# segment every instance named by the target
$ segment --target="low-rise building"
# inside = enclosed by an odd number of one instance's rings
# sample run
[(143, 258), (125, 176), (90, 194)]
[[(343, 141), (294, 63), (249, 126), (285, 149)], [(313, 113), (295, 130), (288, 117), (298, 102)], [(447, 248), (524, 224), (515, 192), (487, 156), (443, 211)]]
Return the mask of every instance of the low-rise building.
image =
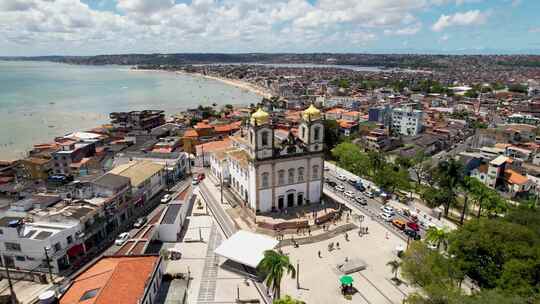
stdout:
[(125, 164), (113, 168), (109, 173), (126, 177), (131, 180), (132, 194), (135, 197), (140, 197), (142, 202), (149, 200), (162, 190), (164, 189), (166, 182), (165, 165), (156, 163), (146, 160), (142, 161), (131, 161)]
[(83, 142), (79, 142), (72, 140), (64, 140), (59, 143), (61, 149), (51, 154), (53, 157), (53, 163), (52, 170), (54, 174), (73, 175), (74, 171), (72, 164), (80, 163), (85, 158), (95, 155), (95, 143)]
[(72, 304), (76, 303), (95, 304), (108, 304), (112, 303), (119, 304), (150, 304), (155, 303), (156, 296), (161, 284), (164, 271), (164, 266), (162, 258), (156, 255), (143, 255), (137, 256), (110, 256), (101, 258), (87, 268), (72, 280), (69, 286), (59, 299), (59, 304)]
[(81, 225), (76, 221), (48, 222), (37, 221), (33, 222), (29, 222), (24, 217), (18, 216), (5, 216), (0, 219), (0, 252), (2, 264), (8, 266), (7, 267), (30, 271), (35, 270), (44, 272), (48, 271), (48, 266), (46, 255), (48, 255), (50, 260), (50, 265), (52, 272), (57, 273), (69, 267), (70, 263), (70, 255), (77, 255), (82, 249), (82, 243), (80, 237)]

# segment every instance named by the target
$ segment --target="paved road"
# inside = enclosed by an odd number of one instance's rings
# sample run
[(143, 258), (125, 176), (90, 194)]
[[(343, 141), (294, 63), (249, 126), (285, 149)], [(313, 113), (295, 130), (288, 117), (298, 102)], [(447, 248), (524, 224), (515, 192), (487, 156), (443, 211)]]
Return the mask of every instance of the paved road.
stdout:
[[(370, 198), (363, 192), (357, 190), (348, 182), (337, 179), (337, 176), (342, 174), (348, 177), (352, 177), (359, 178), (347, 172), (338, 167), (331, 165), (329, 167), (326, 161), (325, 166), (330, 168), (330, 170), (325, 171), (325, 178), (341, 185), (345, 188), (345, 191), (352, 191), (355, 196), (360, 196), (365, 198), (367, 205), (361, 205), (353, 199), (346, 197), (343, 193), (338, 191), (326, 184), (325, 184), (323, 189), (326, 194), (333, 194), (340, 198), (339, 202), (344, 203), (352, 209), (358, 210), (377, 220), (392, 232), (397, 232), (401, 238), (406, 240), (408, 237), (399, 229), (390, 223), (385, 221), (380, 218), (381, 208), (383, 205), (382, 201), (378, 198)], [(404, 220), (407, 223), (410, 219), (396, 212), (396, 215), (392, 218)], [(423, 238), (425, 234), (425, 230), (421, 227), (420, 234)], [(367, 181), (368, 185), (371, 182)], [(364, 182), (365, 179), (361, 178)]]
[[(204, 179), (206, 180), (199, 184), (199, 192), (204, 200), (207, 204), (207, 208), (210, 210), (216, 221), (220, 227), (227, 238), (228, 238), (232, 235), (238, 230), (235, 225), (231, 218), (227, 215), (221, 204), (210, 192), (206, 184), (212, 182), (208, 179)], [(268, 296), (267, 289), (264, 285), (257, 281), (253, 281), (261, 297), (266, 304), (271, 304), (272, 300)]]

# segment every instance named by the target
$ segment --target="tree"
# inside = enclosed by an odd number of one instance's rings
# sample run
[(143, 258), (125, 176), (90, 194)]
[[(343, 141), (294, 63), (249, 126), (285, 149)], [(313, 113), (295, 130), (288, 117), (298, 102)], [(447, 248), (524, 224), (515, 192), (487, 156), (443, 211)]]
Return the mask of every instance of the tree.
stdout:
[(324, 127), (324, 137), (325, 149), (327, 156), (332, 156), (329, 152), (337, 146), (340, 140), (339, 132), (339, 128), (338, 124), (336, 120), (325, 120), (323, 121)]
[(361, 176), (366, 175), (366, 168), (369, 163), (369, 161), (365, 153), (363, 153), (357, 145), (349, 142), (343, 142), (335, 147), (331, 152), (334, 157), (338, 162), (339, 166), (357, 175)]
[(527, 227), (509, 222), (505, 219), (493, 218), (495, 219), (481, 218), (481, 219), (468, 222), (450, 236), (448, 253), (461, 261), (464, 270), (480, 287), (490, 289), (498, 287), (513, 292), (512, 284), (516, 283), (522, 287), (524, 281), (516, 281), (524, 272), (529, 273), (523, 279), (533, 286), (540, 284), (540, 268), (539, 231), (535, 232)]
[(507, 205), (505, 200), (494, 190), (488, 187), (484, 183), (474, 178), (472, 178), (468, 181), (469, 185), (469, 189), (471, 197), (476, 204), (478, 209), (477, 212), (477, 218), (481, 217), (482, 211), (488, 216), (492, 217), (505, 212), (507, 209)]
[(437, 166), (435, 173), (435, 179), (440, 189), (439, 190), (445, 191), (447, 195), (448, 200), (444, 202), (444, 215), (448, 216), (449, 209), (452, 203), (454, 203), (456, 198), (456, 191), (459, 185), (462, 183), (464, 170), (463, 165), (454, 159), (451, 159), (440, 162)]
[(397, 260), (393, 260), (386, 263), (387, 266), (391, 267), (391, 271), (394, 275), (394, 280), (397, 281), (398, 279), (398, 273), (399, 269), (401, 266), (401, 262)]
[(264, 280), (267, 287), (272, 289), (274, 296), (274, 298), (279, 299), (280, 297), (280, 285), (284, 274), (290, 274), (293, 279), (296, 275), (296, 270), (289, 260), (289, 257), (281, 254), (273, 250), (268, 250), (264, 252), (264, 256), (257, 267), (258, 271), (259, 271), (263, 274), (265, 278)]
[(283, 298), (274, 300), (273, 303), (274, 304), (305, 304), (305, 302), (298, 300), (293, 298), (288, 295), (287, 295)]
[(446, 191), (442, 191), (433, 187), (428, 187), (421, 193), (421, 197), (428, 207), (432, 208), (436, 208), (440, 206), (445, 204), (445, 203), (452, 198), (448, 197), (450, 196)]
[(440, 229), (435, 227), (430, 227), (426, 232), (426, 241), (430, 242), (431, 243), (436, 244), (437, 250), (439, 250), (441, 245), (441, 244), (445, 246), (445, 251), (448, 243), (449, 232), (444, 229)]

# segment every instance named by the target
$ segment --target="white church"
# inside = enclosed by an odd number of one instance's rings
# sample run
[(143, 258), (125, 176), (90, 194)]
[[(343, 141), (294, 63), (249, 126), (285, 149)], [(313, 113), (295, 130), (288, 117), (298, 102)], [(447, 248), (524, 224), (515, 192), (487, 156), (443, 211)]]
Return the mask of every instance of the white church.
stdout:
[(290, 130), (276, 129), (269, 114), (260, 109), (251, 115), (249, 126), (239, 134), (231, 137), (231, 146), (210, 153), (210, 161), (211, 173), (219, 180), (228, 181), (232, 190), (244, 201), (245, 205), (257, 213), (282, 210), (291, 207), (320, 202), (322, 194), (324, 167), (324, 128), (321, 112), (312, 105), (302, 113), (302, 118), (296, 135)]

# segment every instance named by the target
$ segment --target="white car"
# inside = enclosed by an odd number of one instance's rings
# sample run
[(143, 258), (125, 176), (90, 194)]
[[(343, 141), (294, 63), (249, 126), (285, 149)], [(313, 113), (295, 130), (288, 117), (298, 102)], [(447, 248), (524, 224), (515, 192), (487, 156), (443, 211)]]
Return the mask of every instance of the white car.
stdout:
[(395, 213), (394, 208), (390, 206), (386, 205), (385, 205), (381, 207), (381, 209), (383, 213), (387, 213), (391, 215), (394, 215)]
[(115, 241), (115, 245), (120, 246), (122, 246), (130, 237), (129, 233), (127, 232), (125, 232), (118, 235)]
[(161, 203), (168, 203), (172, 198), (170, 194), (165, 194), (161, 199)]
[(340, 192), (346, 191), (345, 190), (344, 186), (340, 185), (336, 185), (335, 190), (339, 191)]
[(196, 177), (195, 176), (192, 180), (192, 185), (198, 185), (199, 183), (199, 179)]
[(347, 179), (347, 177), (345, 175), (341, 174), (337, 176), (337, 179), (342, 181), (346, 181)]
[(374, 198), (374, 194), (370, 191), (365, 192), (363, 193), (368, 197), (373, 199)]
[(344, 194), (345, 196), (350, 198), (354, 198), (354, 193), (351, 191), (345, 191)]
[(379, 214), (379, 215), (383, 220), (388, 222), (392, 221), (393, 217), (392, 215), (384, 212), (382, 213)]

